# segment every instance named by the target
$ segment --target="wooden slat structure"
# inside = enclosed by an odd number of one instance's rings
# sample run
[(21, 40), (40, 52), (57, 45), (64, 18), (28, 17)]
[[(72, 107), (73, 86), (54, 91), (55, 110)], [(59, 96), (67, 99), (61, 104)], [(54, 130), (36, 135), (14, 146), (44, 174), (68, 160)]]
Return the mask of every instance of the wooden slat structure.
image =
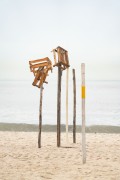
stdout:
[(31, 73), (32, 71), (35, 77), (34, 80), (32, 84), (33, 86), (37, 86), (39, 88), (41, 87), (43, 83), (48, 83), (45, 81), (48, 74), (49, 69), (50, 70), (52, 71), (52, 64), (51, 60), (47, 57), (46, 58), (34, 60), (29, 61), (29, 62)]
[(64, 70), (70, 66), (69, 63), (68, 55), (68, 51), (59, 46), (57, 48), (52, 50), (54, 57), (54, 63), (53, 67), (58, 66), (63, 70)]

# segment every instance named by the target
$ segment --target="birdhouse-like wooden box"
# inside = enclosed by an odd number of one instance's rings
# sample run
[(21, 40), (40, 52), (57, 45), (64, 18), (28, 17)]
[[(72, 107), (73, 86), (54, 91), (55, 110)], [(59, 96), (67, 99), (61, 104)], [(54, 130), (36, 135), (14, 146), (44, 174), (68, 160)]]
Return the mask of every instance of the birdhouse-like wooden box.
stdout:
[(53, 49), (53, 52), (52, 50), (54, 57), (54, 63), (53, 67), (57, 66), (61, 68), (63, 70), (64, 70), (70, 66), (69, 63), (68, 55), (68, 51), (59, 46), (55, 49)]

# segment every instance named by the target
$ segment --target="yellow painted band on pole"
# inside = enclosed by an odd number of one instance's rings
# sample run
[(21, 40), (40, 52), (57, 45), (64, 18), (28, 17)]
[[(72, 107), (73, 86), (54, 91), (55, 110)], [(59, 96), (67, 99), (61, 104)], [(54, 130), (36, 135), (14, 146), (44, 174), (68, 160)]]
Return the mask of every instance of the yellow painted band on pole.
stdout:
[(85, 86), (82, 86), (82, 90), (81, 88), (82, 94), (82, 99), (85, 99)]

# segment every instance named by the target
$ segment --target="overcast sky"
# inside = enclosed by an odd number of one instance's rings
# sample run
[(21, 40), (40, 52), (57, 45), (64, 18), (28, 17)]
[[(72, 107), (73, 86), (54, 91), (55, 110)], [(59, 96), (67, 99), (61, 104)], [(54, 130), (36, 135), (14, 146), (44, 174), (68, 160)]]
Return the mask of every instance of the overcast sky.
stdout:
[(75, 68), (78, 74), (80, 73), (80, 67), (82, 62), (86, 62), (86, 78), (91, 80), (120, 80), (120, 0), (0, 0), (0, 79), (20, 79), (27, 80), (33, 78), (33, 76), (29, 69), (28, 60), (42, 58), (47, 56), (53, 61), (51, 50), (59, 45), (68, 50), (71, 68)]

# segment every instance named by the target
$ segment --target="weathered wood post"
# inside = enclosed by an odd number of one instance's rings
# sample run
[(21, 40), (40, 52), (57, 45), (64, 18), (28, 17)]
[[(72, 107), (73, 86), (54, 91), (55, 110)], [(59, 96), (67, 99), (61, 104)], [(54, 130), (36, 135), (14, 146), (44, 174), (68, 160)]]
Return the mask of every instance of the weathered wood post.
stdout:
[(69, 72), (69, 68), (67, 68), (66, 71), (66, 141), (68, 144), (68, 86)]
[(43, 88), (44, 90), (43, 86), (43, 84), (40, 89), (40, 100), (39, 113), (39, 127), (38, 140), (38, 148), (41, 148), (41, 136), (42, 122), (42, 106), (43, 92)]
[(85, 65), (83, 62), (81, 65), (81, 69), (82, 83), (81, 91), (82, 93), (81, 92), (82, 98), (82, 150), (83, 164), (87, 163), (86, 162), (86, 141), (85, 126)]
[(76, 80), (75, 73), (75, 69), (73, 69), (73, 143), (76, 143)]
[(62, 71), (60, 67), (58, 65), (58, 83), (57, 98), (57, 147), (60, 147), (61, 137), (61, 81)]

